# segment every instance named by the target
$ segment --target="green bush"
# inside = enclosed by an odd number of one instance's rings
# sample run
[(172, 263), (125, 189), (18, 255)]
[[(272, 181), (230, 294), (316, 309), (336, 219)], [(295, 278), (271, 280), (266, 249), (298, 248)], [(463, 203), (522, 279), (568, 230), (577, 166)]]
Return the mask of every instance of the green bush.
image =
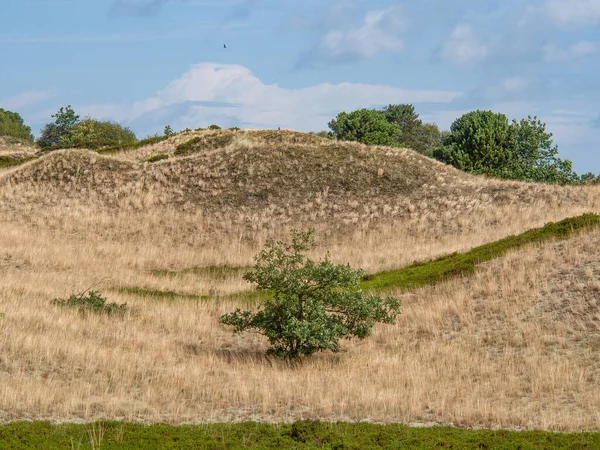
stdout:
[(169, 158), (169, 155), (167, 154), (158, 154), (152, 156), (147, 159), (146, 158), (146, 162), (151, 163), (158, 162), (156, 161), (164, 160)]
[(67, 299), (61, 299), (59, 298), (52, 300), (52, 304), (64, 308), (75, 309), (84, 314), (89, 312), (97, 314), (116, 315), (123, 316), (128, 310), (127, 302), (123, 304), (111, 303), (107, 303), (107, 299), (100, 294), (92, 290), (91, 290), (86, 297), (84, 294), (72, 295)]
[(63, 148), (69, 148), (73, 147), (73, 130), (79, 119), (70, 105), (59, 109), (56, 114), (51, 115), (56, 120), (45, 125), (37, 142), (40, 147), (47, 150)]
[(0, 168), (10, 167), (22, 164), (26, 162), (36, 158), (36, 157), (17, 158), (9, 156), (0, 155)]
[(331, 132), (322, 131), (316, 134), (322, 137), (332, 139), (356, 141), (369, 145), (375, 144), (409, 148), (431, 157), (433, 152), (441, 147), (444, 134), (435, 124), (426, 124), (421, 121), (413, 106), (409, 104), (399, 104), (395, 105), (391, 104), (380, 110), (362, 109), (348, 113), (342, 112), (328, 124)]
[(72, 132), (72, 140), (73, 146), (81, 148), (96, 149), (104, 147), (126, 146), (137, 143), (137, 139), (134, 133), (128, 128), (114, 122), (106, 121), (100, 121), (93, 119), (87, 118), (74, 125)]
[(572, 169), (571, 161), (558, 159), (558, 147), (553, 145), (552, 134), (546, 132), (546, 125), (535, 117), (509, 123), (507, 117), (503, 114), (476, 110), (463, 115), (452, 124), (450, 133), (445, 139), (442, 148), (434, 152), (434, 156), (441, 161), (450, 164), (459, 169), (477, 174), (485, 174), (501, 178), (561, 184), (579, 184), (583, 181)]
[(400, 130), (396, 125), (389, 123), (381, 113), (375, 110), (361, 109), (350, 113), (342, 112), (337, 115), (336, 119), (332, 120), (328, 124), (334, 135), (338, 140), (347, 141), (357, 141), (369, 145), (383, 145), (392, 146), (396, 145), (400, 137)]
[(0, 137), (5, 136), (9, 136), (15, 138), (24, 140), (27, 143), (34, 143), (34, 138), (31, 132), (31, 128), (25, 125), (21, 116), (17, 113), (0, 108)]
[(326, 350), (339, 351), (339, 339), (356, 337), (362, 339), (369, 336), (376, 322), (393, 324), (402, 307), (400, 300), (393, 298), (382, 299), (365, 293), (358, 287), (363, 274), (362, 270), (353, 271), (349, 265), (332, 265), (329, 255), (317, 264), (305, 256), (315, 246), (313, 229), (304, 232), (292, 232), (292, 243), (278, 242), (269, 244), (256, 256), (254, 269), (243, 276), (249, 282), (256, 283), (258, 290), (269, 293), (261, 303), (257, 312), (237, 310), (221, 317), (220, 323), (234, 327), (236, 332), (253, 331), (266, 335), (271, 345), (269, 353), (279, 357), (294, 359), (303, 356), (309, 356), (316, 352)]
[(213, 124), (212, 124), (207, 128), (210, 130), (220, 130), (221, 128), (220, 126)]

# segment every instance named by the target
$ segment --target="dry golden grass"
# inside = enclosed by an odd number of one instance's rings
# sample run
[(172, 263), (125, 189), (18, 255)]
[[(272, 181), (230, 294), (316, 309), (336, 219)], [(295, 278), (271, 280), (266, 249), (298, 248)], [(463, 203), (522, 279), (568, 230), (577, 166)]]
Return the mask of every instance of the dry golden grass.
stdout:
[[(38, 150), (37, 148), (22, 141), (14, 138), (0, 136), (0, 157), (4, 156), (13, 158), (18, 159), (27, 158), (33, 156)], [(0, 173), (2, 173), (3, 168), (0, 168)]]
[[(232, 301), (151, 301), (110, 288), (137, 287), (206, 295), (214, 287), (224, 294), (249, 288), (236, 274), (215, 279), (206, 274), (156, 275), (152, 269), (180, 269), (210, 265), (247, 266), (268, 237), (287, 235), (289, 226), (317, 225), (317, 238), (336, 260), (374, 271), (465, 249), (556, 220), (599, 209), (599, 187), (558, 187), (474, 178), (405, 150), (371, 149), (355, 144), (301, 142), (302, 135), (237, 131), (234, 141), (225, 148), (145, 165), (145, 149), (108, 157), (84, 151), (57, 152), (0, 174), (0, 418), (94, 419), (99, 418), (180, 422), (197, 421), (325, 419), (452, 423), (464, 426), (496, 426), (563, 430), (600, 429), (598, 378), (600, 263), (597, 254), (599, 232), (538, 248), (530, 248), (489, 263), (470, 278), (420, 290), (404, 297), (403, 313), (395, 326), (378, 326), (369, 340), (345, 343), (342, 354), (323, 354), (297, 366), (264, 358), (265, 341), (257, 335), (236, 336), (218, 324), (218, 316), (237, 307)], [(129, 303), (132, 312), (124, 318), (85, 317), (50, 306), (50, 299), (78, 292), (96, 284), (112, 301)], [(156, 153), (175, 149), (169, 140)], [(267, 190), (254, 201), (246, 195)]]

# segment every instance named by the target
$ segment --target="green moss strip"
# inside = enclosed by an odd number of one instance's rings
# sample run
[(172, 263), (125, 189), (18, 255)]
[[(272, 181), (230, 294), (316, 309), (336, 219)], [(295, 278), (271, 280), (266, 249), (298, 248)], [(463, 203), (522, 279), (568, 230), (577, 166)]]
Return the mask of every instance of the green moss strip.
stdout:
[(36, 157), (18, 158), (16, 158), (8, 156), (0, 156), (0, 168), (10, 167), (19, 165), (31, 160), (36, 159)]
[[(478, 264), (490, 260), (527, 245), (555, 239), (565, 239), (577, 232), (593, 229), (600, 224), (600, 215), (589, 213), (580, 216), (549, 223), (542, 227), (530, 230), (518, 235), (509, 237), (474, 248), (467, 252), (450, 254), (431, 261), (415, 263), (397, 270), (387, 271), (365, 276), (360, 289), (374, 291), (392, 289), (408, 291), (427, 285), (432, 285), (456, 277), (472, 274)], [(171, 271), (153, 271), (154, 274), (164, 276), (175, 276), (185, 273), (194, 273), (200, 275), (213, 275), (215, 279), (234, 274), (242, 274), (251, 268), (223, 266), (209, 266), (187, 269), (179, 272)], [(214, 301), (216, 297), (176, 293), (171, 291), (159, 291), (134, 288), (119, 288), (120, 292), (154, 298), (170, 300), (183, 299), (202, 301)], [(234, 299), (251, 303), (264, 297), (268, 293), (257, 291), (248, 291), (218, 298)]]
[(472, 430), (442, 427), (424, 428), (410, 428), (400, 424), (384, 425), (357, 423), (332, 423), (308, 421), (273, 425), (252, 422), (235, 424), (211, 424), (176, 426), (162, 424), (146, 425), (116, 422), (99, 422), (91, 424), (69, 424), (53, 425), (46, 422), (14, 422), (0, 426), (0, 449), (22, 450), (37, 449), (118, 449), (122, 450), (141, 449), (310, 449), (520, 449), (600, 449), (600, 433), (556, 433), (536, 431)]
[(252, 269), (252, 267), (226, 266), (225, 265), (210, 265), (212, 266), (191, 267), (179, 271), (163, 270), (153, 270), (151, 273), (155, 275), (175, 277), (181, 275), (190, 274), (222, 279), (232, 276), (241, 276), (246, 272)]
[(551, 222), (540, 228), (532, 229), (518, 235), (509, 237), (474, 248), (467, 252), (450, 254), (431, 261), (418, 263), (396, 270), (388, 271), (366, 276), (360, 287), (366, 290), (377, 290), (393, 288), (408, 291), (427, 285), (438, 283), (453, 277), (472, 274), (477, 264), (503, 255), (512, 250), (520, 248), (526, 245), (556, 239), (564, 239), (577, 232), (596, 227), (600, 224), (600, 215), (588, 213), (577, 217), (568, 218), (558, 222)]
[(167, 290), (157, 290), (134, 287), (110, 288), (114, 291), (146, 298), (150, 300), (165, 301), (185, 301), (208, 302), (214, 302), (220, 300), (236, 300), (249, 302), (253, 302), (263, 297), (265, 293), (257, 291), (246, 291), (232, 294), (216, 295), (204, 295), (190, 294)]

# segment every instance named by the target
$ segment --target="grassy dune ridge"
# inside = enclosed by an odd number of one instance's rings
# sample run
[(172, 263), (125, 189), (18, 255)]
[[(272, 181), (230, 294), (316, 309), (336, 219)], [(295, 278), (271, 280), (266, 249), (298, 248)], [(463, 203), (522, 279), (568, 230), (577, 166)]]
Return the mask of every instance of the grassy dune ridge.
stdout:
[[(396, 325), (376, 327), (369, 340), (344, 342), (341, 354), (322, 354), (298, 364), (265, 358), (266, 342), (259, 335), (235, 335), (218, 323), (218, 316), (245, 304), (237, 295), (250, 287), (236, 270), (215, 272), (207, 267), (251, 267), (252, 257), (268, 239), (288, 237), (290, 227), (316, 226), (319, 246), (315, 258), (330, 250), (334, 260), (377, 273), (471, 249), (569, 217), (600, 211), (600, 186), (563, 187), (495, 180), (467, 175), (407, 150), (333, 142), (295, 132), (208, 131), (183, 134), (151, 145), (102, 155), (85, 150), (57, 151), (15, 167), (0, 169), (0, 382), (0, 420), (30, 419), (59, 421), (104, 419), (167, 423), (264, 421), (288, 424), (303, 419), (445, 424), (457, 426), (571, 431), (600, 430), (598, 381), (600, 263), (597, 255), (600, 233), (597, 229), (562, 240), (529, 245), (479, 265), (471, 275), (416, 289), (392, 288), (389, 293), (403, 298), (403, 311)], [(128, 303), (131, 312), (122, 318), (84, 316), (52, 306), (49, 302), (92, 287), (105, 293), (111, 302)], [(190, 301), (168, 302), (139, 292), (170, 292), (189, 296)], [(175, 154), (179, 146), (196, 138), (184, 154)], [(148, 164), (148, 157), (166, 153), (168, 158)], [(216, 301), (192, 301), (212, 294), (218, 292)]]

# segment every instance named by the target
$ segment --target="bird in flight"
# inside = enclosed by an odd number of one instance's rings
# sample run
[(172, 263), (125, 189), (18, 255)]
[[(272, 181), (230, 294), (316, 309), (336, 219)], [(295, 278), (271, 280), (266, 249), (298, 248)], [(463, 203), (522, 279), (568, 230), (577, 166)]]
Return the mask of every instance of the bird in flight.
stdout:
[(223, 44), (223, 48), (227, 48), (225, 44)]

